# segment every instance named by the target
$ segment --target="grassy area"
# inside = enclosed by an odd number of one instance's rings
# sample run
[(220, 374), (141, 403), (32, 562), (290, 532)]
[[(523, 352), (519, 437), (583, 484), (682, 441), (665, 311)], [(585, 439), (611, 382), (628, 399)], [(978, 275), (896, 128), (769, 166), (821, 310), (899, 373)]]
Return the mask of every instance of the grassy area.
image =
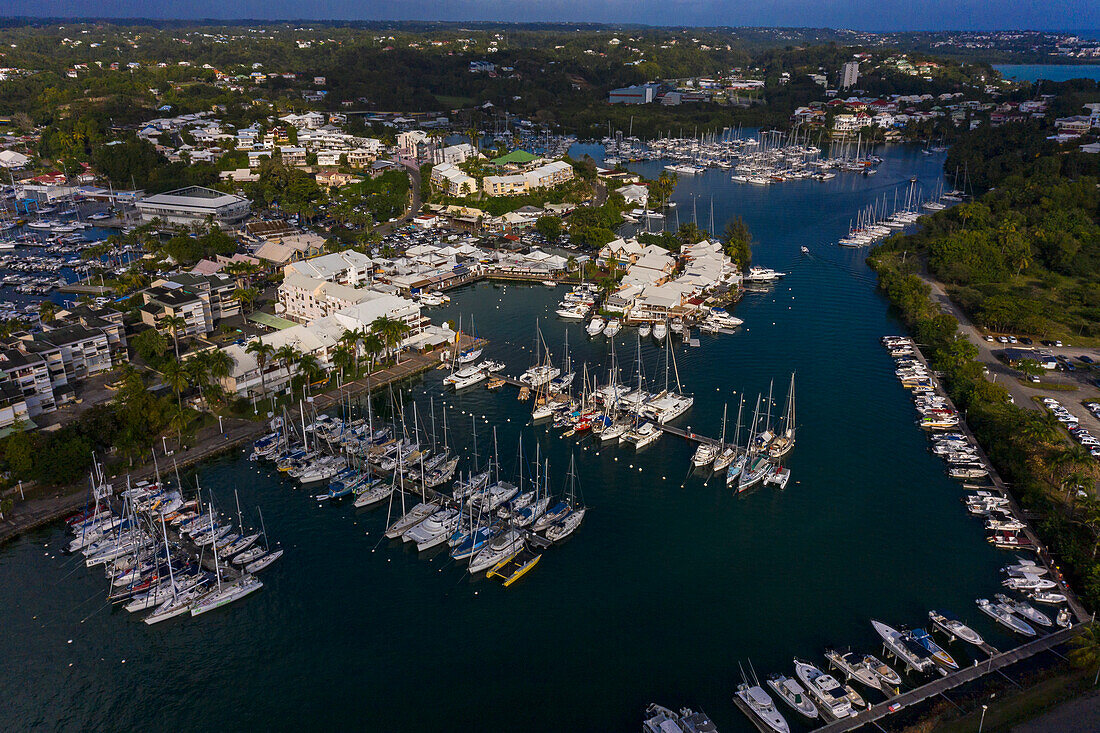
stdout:
[(1076, 385), (1048, 382), (1032, 382), (1026, 379), (1017, 378), (1017, 381), (1023, 386), (1035, 389), (1050, 391), (1070, 392), (1079, 390)]
[(470, 97), (450, 95), (433, 94), (432, 96), (441, 104), (449, 108), (463, 108), (472, 106), (475, 100)]
[(988, 707), (983, 725), (981, 719), (982, 712), (979, 705), (975, 711), (955, 720), (934, 722), (932, 727), (927, 727), (927, 720), (918, 727), (909, 730), (934, 730), (945, 733), (976, 733), (981, 725), (983, 732), (1005, 731), (1022, 722), (1034, 718), (1061, 703), (1084, 694), (1091, 689), (1092, 676), (1079, 670), (1071, 670), (1040, 681), (1017, 692), (1006, 694), (1002, 693), (987, 702)]

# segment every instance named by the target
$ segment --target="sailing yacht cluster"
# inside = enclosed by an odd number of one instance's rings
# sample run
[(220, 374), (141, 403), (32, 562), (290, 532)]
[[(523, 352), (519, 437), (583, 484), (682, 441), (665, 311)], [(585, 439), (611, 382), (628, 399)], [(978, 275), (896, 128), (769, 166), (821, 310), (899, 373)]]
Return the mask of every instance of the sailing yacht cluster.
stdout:
[(945, 209), (949, 202), (959, 202), (963, 192), (955, 190), (944, 192), (941, 185), (931, 198), (925, 199), (916, 187), (916, 179), (911, 179), (910, 185), (899, 203), (896, 190), (892, 206), (884, 193), (881, 201), (877, 200), (860, 211), (855, 220), (850, 223), (848, 234), (839, 240), (838, 244), (843, 247), (860, 247), (870, 245), (917, 222), (924, 215)]
[(194, 499), (186, 500), (179, 478), (174, 489), (158, 481), (142, 481), (115, 494), (96, 464), (93, 473), (89, 509), (66, 520), (72, 535), (67, 551), (82, 554), (88, 567), (102, 566), (108, 582), (108, 600), (132, 613), (147, 611), (143, 619), (149, 626), (182, 615), (197, 616), (234, 602), (260, 589), (263, 584), (255, 575), (283, 555), (283, 550), (269, 548), (265, 530), (254, 532), (246, 531), (238, 500), (237, 525), (215, 510), (212, 494), (204, 505), (200, 489)]
[(302, 421), (300, 433), (284, 419), (282, 431), (256, 442), (251, 457), (274, 464), (275, 469), (307, 488), (324, 483), (326, 488), (312, 498), (328, 504), (347, 497), (356, 509), (388, 507), (384, 538), (415, 545), (419, 553), (443, 546), (451, 557), (471, 574), (483, 573), (509, 586), (537, 566), (545, 549), (566, 540), (580, 527), (587, 511), (576, 480), (575, 466), (571, 460), (566, 487), (559, 493), (552, 488), (549, 463), (537, 452), (532, 468), (520, 441), (513, 480), (502, 479), (495, 430), (492, 456), (484, 466), (477, 460), (477, 426), (473, 424), (474, 460), (467, 473), (458, 472), (459, 458), (450, 448), (445, 409), (442, 420), (442, 441), (437, 440), (434, 397), (430, 406), (430, 430), (421, 425), (417, 404), (413, 404), (411, 429), (404, 408), (394, 404), (395, 421), (390, 425), (376, 420), (370, 400), (366, 419), (346, 420), (320, 413), (307, 423), (303, 403), (300, 407)]

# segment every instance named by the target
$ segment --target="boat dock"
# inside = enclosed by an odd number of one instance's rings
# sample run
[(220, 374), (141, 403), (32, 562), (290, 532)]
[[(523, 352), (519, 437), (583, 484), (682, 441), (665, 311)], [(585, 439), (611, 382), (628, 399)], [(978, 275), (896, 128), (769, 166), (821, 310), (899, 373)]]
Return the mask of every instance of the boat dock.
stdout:
[(854, 716), (836, 721), (816, 729), (817, 733), (840, 733), (856, 729), (911, 706), (924, 702), (962, 685), (976, 680), (993, 672), (999, 672), (1004, 668), (1066, 642), (1083, 632), (1087, 626), (1083, 624), (1052, 633), (1005, 652), (995, 654), (986, 661), (962, 669), (924, 685), (902, 693), (859, 713)]
[[(994, 465), (965, 420), (961, 420), (955, 430), (963, 433), (975, 448), (982, 462), (988, 471), (988, 480), (992, 486), (980, 487), (971, 482), (964, 483), (963, 487), (968, 490), (981, 490), (992, 491), (1007, 499), (1011, 513), (1025, 525), (1022, 531), (1031, 544), (1031, 548), (1018, 548), (1034, 551), (1050, 574), (1059, 584), (1058, 590), (1066, 596), (1068, 606), (1079, 624), (1088, 621), (1091, 617), (1063, 577), (1049, 552), (1033, 529), (1024, 512), (995, 469)], [(940, 380), (936, 378), (933, 382), (935, 393), (943, 398), (949, 407), (958, 414), (962, 414), (940, 384)], [(913, 354), (931, 375), (935, 374), (929, 365), (926, 358), (917, 344), (913, 342), (912, 347)]]
[(690, 431), (665, 424), (657, 425), (663, 433), (677, 436), (689, 441), (713, 445), (720, 445), (719, 440), (704, 436)]

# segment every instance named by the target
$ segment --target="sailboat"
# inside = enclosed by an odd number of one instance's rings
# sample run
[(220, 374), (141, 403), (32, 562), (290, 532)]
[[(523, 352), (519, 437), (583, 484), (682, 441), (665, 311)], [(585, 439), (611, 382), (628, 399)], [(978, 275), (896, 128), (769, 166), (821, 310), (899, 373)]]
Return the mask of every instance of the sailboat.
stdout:
[(569, 511), (560, 519), (550, 525), (546, 532), (546, 538), (553, 542), (561, 542), (574, 532), (579, 527), (585, 516), (587, 509), (582, 502), (577, 499), (576, 488), (575, 457), (571, 455), (570, 467), (568, 477), (569, 481), (566, 493), (565, 503), (569, 507)]
[(793, 448), (795, 441), (795, 374), (792, 373), (782, 425), (782, 429), (771, 442), (768, 448), (768, 455), (773, 458), (781, 458)]
[[(736, 444), (730, 445), (725, 443), (726, 438), (727, 412), (728, 405), (724, 404), (723, 413), (723, 420), (722, 431), (719, 443), (720, 449), (718, 454), (714, 461), (712, 468), (713, 472), (718, 473), (727, 470), (729, 466), (736, 458), (738, 453)], [(740, 416), (740, 404), (739, 407), (737, 423), (739, 430)]]
[[(245, 573), (231, 583), (222, 584), (221, 571), (216, 544), (213, 548), (217, 587), (199, 598), (191, 605), (190, 612), (192, 616), (197, 616), (228, 604), (246, 596), (260, 589), (263, 585), (262, 581), (250, 574)], [(210, 513), (213, 514), (213, 507), (210, 503)]]
[(758, 396), (757, 405), (754, 411), (754, 416), (744, 463), (738, 479), (738, 493), (745, 491), (760, 482), (771, 467), (770, 463), (765, 456), (758, 453), (755, 443), (759, 436), (756, 431), (759, 419), (759, 409), (760, 397)]

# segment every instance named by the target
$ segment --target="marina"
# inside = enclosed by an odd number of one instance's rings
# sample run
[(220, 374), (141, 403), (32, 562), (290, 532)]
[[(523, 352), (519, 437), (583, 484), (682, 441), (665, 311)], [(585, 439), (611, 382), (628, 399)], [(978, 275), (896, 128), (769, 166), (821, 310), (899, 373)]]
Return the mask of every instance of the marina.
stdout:
[[(859, 254), (834, 246), (848, 226), (848, 214), (916, 175), (932, 191), (942, 161), (898, 146), (882, 151), (878, 174), (766, 187), (739, 186), (715, 168), (681, 181), (674, 197), (683, 211), (693, 194), (714, 195), (717, 221), (743, 212), (758, 241), (754, 261), (788, 276), (747, 294), (729, 312), (745, 323), (732, 333), (698, 334), (698, 348), (669, 333), (663, 341), (625, 325), (614, 339), (615, 360), (628, 383), (635, 360), (644, 365), (646, 383), (663, 388), (667, 350), (670, 391), (693, 397), (691, 406), (656, 429), (655, 443), (638, 451), (531, 418), (539, 389), (519, 377), (546, 359), (562, 373), (567, 338), (576, 396), (594, 375), (606, 386), (613, 340), (586, 335), (586, 323), (556, 318), (565, 287), (481, 282), (452, 290), (438, 317), (477, 323), (485, 359), (504, 364), (501, 389), (488, 390), (489, 380), (457, 392), (443, 382), (452, 369), (430, 369), (393, 388), (409, 424), (414, 402), (421, 435), (435, 405), (437, 441), (445, 418), (458, 474), (482, 472), (496, 440), (501, 480), (512, 484), (518, 443), (558, 498), (567, 493), (571, 459), (589, 512), (567, 542), (503, 555), (475, 577), (439, 546), (418, 548), (438, 537), (383, 539), (400, 514), (385, 496), (376, 506), (356, 509), (351, 494), (319, 501), (331, 484), (300, 485), (266, 462), (247, 460), (251, 447), (182, 473), (185, 485), (238, 488), (243, 506), (261, 505), (267, 528), (287, 551), (263, 576), (263, 591), (166, 629), (131, 623), (130, 614), (95, 610), (103, 582), (56, 552), (63, 534), (59, 527), (40, 528), (0, 552), (5, 613), (15, 632), (0, 643), (0, 651), (43, 681), (16, 702), (11, 715), (19, 722), (53, 709), (77, 679), (96, 703), (71, 712), (89, 727), (138, 724), (104, 702), (134, 697), (180, 703), (202, 692), (208, 703), (188, 716), (192, 724), (268, 727), (306, 713), (317, 726), (352, 727), (364, 711), (338, 703), (370, 686), (365, 711), (383, 726), (431, 728), (637, 730), (649, 701), (706, 712), (721, 730), (753, 730), (734, 698), (742, 678), (735, 657), (750, 659), (763, 678), (778, 672), (798, 682), (794, 656), (830, 675), (878, 711), (882, 694), (827, 668), (826, 648), (873, 655), (896, 671), (868, 619), (880, 619), (894, 627), (927, 625), (929, 609), (952, 610), (993, 646), (1009, 650), (1021, 641), (980, 612), (974, 599), (1015, 592), (1000, 585), (1016, 553), (998, 550), (960, 497), (998, 488), (994, 482), (955, 479), (916, 421), (913, 395), (900, 384), (898, 365), (879, 341), (897, 330)], [(759, 393), (762, 415), (784, 416), (791, 372), (797, 372), (797, 443), (780, 457), (791, 473), (783, 490), (765, 484), (737, 493), (723, 475), (692, 466), (699, 445), (748, 443)], [(442, 686), (431, 706), (415, 706), (407, 684), (433, 653), (440, 662), (494, 668), (496, 707), (471, 710), (478, 677)], [(258, 654), (331, 681), (322, 691), (303, 689), (278, 669), (252, 664)], [(576, 690), (570, 707), (531, 703), (531, 688), (569, 684)], [(796, 711), (767, 683), (758, 686), (797, 731), (818, 724)], [(318, 409), (355, 420), (366, 417), (365, 402), (336, 395)], [(397, 425), (387, 389), (377, 393), (371, 412), (389, 426)], [(157, 664), (168, 653), (181, 669), (171, 685), (158, 681)], [(967, 673), (973, 658), (937, 631), (936, 638)], [(750, 604), (730, 603), (763, 579), (773, 588)], [(44, 635), (56, 654), (46, 663), (26, 641)], [(261, 710), (233, 704), (243, 690), (270, 700)], [(416, 485), (406, 497), (406, 515), (435, 489)], [(838, 591), (836, 567), (850, 567), (853, 556), (862, 558)], [(955, 677), (905, 678), (906, 689)], [(347, 623), (363, 611), (371, 615), (370, 631)], [(759, 634), (763, 622), (783, 634)], [(534, 347), (536, 322), (545, 342)], [(206, 665), (213, 648), (221, 663)]]

